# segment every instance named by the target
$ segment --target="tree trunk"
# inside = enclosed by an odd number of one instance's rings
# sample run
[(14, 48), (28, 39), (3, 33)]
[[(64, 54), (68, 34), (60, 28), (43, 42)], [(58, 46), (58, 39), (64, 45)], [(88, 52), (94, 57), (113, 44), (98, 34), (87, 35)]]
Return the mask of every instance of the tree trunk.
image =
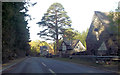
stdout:
[(56, 27), (55, 26), (56, 30), (56, 47), (55, 54), (56, 54), (58, 50), (58, 44), (59, 46), (58, 42), (59, 44), (58, 39), (58, 31), (57, 18), (57, 10), (56, 12), (56, 16), (55, 14), (56, 18), (56, 23), (55, 21), (56, 25), (55, 23)]

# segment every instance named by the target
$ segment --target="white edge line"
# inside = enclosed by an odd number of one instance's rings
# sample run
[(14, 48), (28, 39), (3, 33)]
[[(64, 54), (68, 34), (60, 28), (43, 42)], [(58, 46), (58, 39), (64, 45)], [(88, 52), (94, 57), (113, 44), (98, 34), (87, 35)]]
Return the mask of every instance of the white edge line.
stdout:
[(0, 73), (5, 70), (17, 64), (18, 63), (15, 63), (5, 68), (2, 67), (2, 70), (1, 68)]
[(17, 64), (15, 63), (5, 68), (1, 68), (3, 69), (1, 70), (0, 71), (1, 72)]

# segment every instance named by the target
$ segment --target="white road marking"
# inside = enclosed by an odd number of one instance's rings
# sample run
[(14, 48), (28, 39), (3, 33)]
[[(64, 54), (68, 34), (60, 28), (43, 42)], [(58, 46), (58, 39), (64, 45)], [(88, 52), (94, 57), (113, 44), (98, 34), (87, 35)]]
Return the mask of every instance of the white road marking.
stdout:
[(15, 63), (5, 68), (1, 68), (3, 69), (1, 70), (0, 71), (1, 72), (17, 64), (18, 63)]
[[(15, 63), (4, 68), (2, 66), (2, 69), (0, 69), (0, 73), (5, 70), (17, 64), (19, 62)], [(22, 59), (22, 61), (23, 61), (23, 60)]]
[(43, 64), (46, 68), (46, 63), (45, 65), (42, 61), (42, 66)]
[(55, 74), (56, 75), (54, 71), (50, 69), (49, 70), (50, 72)]

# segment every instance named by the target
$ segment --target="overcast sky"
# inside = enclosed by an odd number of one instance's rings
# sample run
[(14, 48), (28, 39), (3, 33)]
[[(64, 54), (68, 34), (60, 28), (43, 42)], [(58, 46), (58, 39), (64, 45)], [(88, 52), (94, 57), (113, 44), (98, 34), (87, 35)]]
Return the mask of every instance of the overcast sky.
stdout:
[(38, 40), (36, 39), (43, 40), (36, 34), (42, 29), (40, 28), (39, 28), (38, 24), (35, 24), (40, 21), (41, 21), (41, 19), (44, 14), (44, 12), (45, 14), (50, 5), (56, 2), (61, 3), (65, 9), (65, 12), (66, 10), (68, 16), (71, 18), (72, 22), (72, 26), (74, 29), (79, 31), (80, 32), (84, 31), (85, 30), (90, 27), (91, 21), (95, 10), (96, 11), (108, 12), (112, 10), (113, 12), (118, 5), (118, 1), (120, 0), (30, 0), (38, 3), (33, 7), (29, 8), (29, 12), (28, 12), (31, 16), (31, 17), (36, 19), (29, 21), (28, 27), (29, 25), (30, 27), (30, 39), (33, 40)]

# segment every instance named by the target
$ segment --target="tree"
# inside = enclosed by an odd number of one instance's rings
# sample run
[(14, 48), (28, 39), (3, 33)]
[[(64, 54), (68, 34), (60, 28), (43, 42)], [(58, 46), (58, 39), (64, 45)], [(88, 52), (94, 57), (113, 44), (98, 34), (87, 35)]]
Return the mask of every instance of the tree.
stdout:
[(31, 55), (35, 55), (39, 53), (40, 53), (40, 46), (45, 46), (49, 47), (49, 52), (53, 54), (53, 49), (52, 45), (47, 43), (48, 42), (37, 40), (33, 41), (32, 41), (29, 43), (31, 47)]
[(76, 31), (71, 28), (67, 29), (66, 29), (64, 33), (64, 34), (68, 41), (69, 40), (80, 40), (82, 44), (86, 47), (86, 39), (88, 32), (88, 28), (87, 30), (80, 33), (81, 32)]
[[(109, 33), (110, 33), (110, 37), (114, 40), (114, 42), (118, 47), (118, 51), (119, 49), (120, 49), (120, 40), (119, 42), (120, 38), (120, 28), (119, 30), (120, 26), (120, 6), (118, 4), (118, 8), (114, 11), (116, 12), (110, 12), (109, 16), (110, 22), (110, 24), (108, 25), (110, 25), (108, 29)], [(120, 54), (120, 51), (117, 52), (119, 53), (117, 54)], [(119, 1), (119, 3), (120, 3), (120, 2)]]
[[(28, 3), (24, 2), (3, 2), (2, 5), (2, 56), (3, 62), (6, 62), (10, 60), (8, 59), (14, 59), (16, 54), (17, 56), (18, 57), (25, 56), (26, 52), (28, 52), (30, 49), (30, 47), (28, 43), (29, 41), (29, 27), (27, 25), (27, 20), (24, 18), (30, 15), (26, 14), (28, 10), (27, 7), (27, 5), (26, 4), (30, 5)], [(21, 11), (24, 10), (26, 11)], [(24, 6), (25, 4), (26, 6)]]
[(75, 39), (79, 39), (81, 42), (85, 47), (86, 49), (86, 38), (88, 33), (88, 29), (85, 31), (81, 32), (81, 33), (76, 31), (76, 36), (72, 38)]
[(74, 30), (71, 28), (67, 29), (66, 29), (64, 33), (64, 35), (67, 39), (68, 37), (68, 40), (73, 40), (74, 37), (78, 35), (76, 31), (72, 31)]
[(45, 28), (37, 34), (40, 35), (41, 39), (42, 37), (47, 40), (51, 40), (56, 41), (56, 46), (57, 46), (56, 50), (58, 50), (58, 39), (60, 34), (61, 36), (64, 32), (66, 28), (70, 28), (71, 27), (71, 23), (70, 16), (69, 18), (67, 14), (66, 13), (68, 12), (65, 12), (63, 6), (59, 3), (53, 3), (49, 8), (47, 11), (47, 13), (45, 13), (41, 20), (41, 22), (36, 23), (40, 25), (38, 26), (41, 26)]

